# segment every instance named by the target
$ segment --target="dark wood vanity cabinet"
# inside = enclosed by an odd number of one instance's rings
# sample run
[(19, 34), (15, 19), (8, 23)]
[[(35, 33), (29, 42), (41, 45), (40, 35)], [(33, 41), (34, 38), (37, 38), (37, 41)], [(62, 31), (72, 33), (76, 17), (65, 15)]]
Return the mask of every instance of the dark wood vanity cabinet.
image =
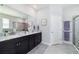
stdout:
[(16, 46), (15, 45), (15, 41), (13, 40), (9, 40), (1, 42), (0, 43), (0, 54), (13, 54), (17, 51), (15, 51)]
[(13, 39), (0, 42), (0, 54), (25, 54), (29, 52), (31, 50), (36, 46), (39, 44), (40, 44), (40, 43), (42, 39), (41, 40), (42, 36), (41, 31), (40, 33), (36, 33), (31, 35), (23, 36), (24, 37), (15, 38)]

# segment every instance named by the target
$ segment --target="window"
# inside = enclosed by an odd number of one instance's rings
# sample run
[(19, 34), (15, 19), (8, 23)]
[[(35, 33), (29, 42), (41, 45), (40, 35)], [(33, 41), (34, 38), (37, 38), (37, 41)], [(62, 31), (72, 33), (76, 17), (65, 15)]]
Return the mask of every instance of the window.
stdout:
[(70, 32), (64, 32), (64, 39), (65, 41), (69, 41), (70, 37)]
[(70, 21), (64, 21), (64, 30), (70, 30)]
[(70, 39), (70, 21), (64, 21), (64, 39), (65, 41), (69, 41)]
[(9, 19), (5, 18), (2, 19), (3, 23), (3, 28), (9, 28)]

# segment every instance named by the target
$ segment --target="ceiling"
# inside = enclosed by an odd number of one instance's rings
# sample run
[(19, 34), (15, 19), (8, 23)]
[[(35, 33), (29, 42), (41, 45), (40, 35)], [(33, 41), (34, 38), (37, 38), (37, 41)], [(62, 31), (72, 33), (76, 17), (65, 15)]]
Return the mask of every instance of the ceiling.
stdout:
[[(19, 5), (25, 8), (26, 7), (30, 7), (34, 9), (35, 10), (37, 10), (45, 8), (49, 6), (49, 5), (53, 5), (51, 6), (56, 5), (54, 6), (59, 5), (63, 7), (63, 8), (70, 7), (79, 6), (79, 4), (14, 4), (13, 5), (17, 6), (15, 5)], [(11, 4), (11, 5), (12, 5), (12, 4)]]
[(26, 4), (24, 5), (32, 8), (36, 10), (38, 10), (49, 6), (49, 4)]
[(59, 5), (63, 7), (64, 8), (70, 7), (74, 7), (79, 6), (79, 4), (24, 4), (25, 6), (30, 7), (36, 10), (42, 9), (48, 7), (50, 5)]

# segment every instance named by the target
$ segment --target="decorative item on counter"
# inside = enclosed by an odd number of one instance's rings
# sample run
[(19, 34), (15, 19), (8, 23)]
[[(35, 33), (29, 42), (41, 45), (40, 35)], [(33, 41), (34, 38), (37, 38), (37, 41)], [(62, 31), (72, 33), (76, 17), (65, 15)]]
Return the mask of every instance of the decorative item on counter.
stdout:
[(24, 20), (23, 23), (23, 31), (28, 31), (28, 24), (25, 18), (22, 20)]
[(6, 30), (5, 29), (4, 36), (7, 36), (8, 35), (8, 31)]
[(16, 32), (16, 22), (12, 22), (13, 26), (13, 32)]
[(32, 28), (33, 24), (32, 26), (33, 23), (30, 21), (28, 21), (28, 31), (31, 32), (32, 32)]
[(28, 23), (23, 23), (24, 27), (23, 25), (23, 30), (26, 34), (28, 31)]

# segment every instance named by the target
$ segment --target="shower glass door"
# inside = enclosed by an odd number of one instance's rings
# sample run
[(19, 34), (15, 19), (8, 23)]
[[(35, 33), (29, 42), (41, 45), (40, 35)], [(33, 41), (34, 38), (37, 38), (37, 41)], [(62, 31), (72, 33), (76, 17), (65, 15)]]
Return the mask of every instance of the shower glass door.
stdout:
[(73, 36), (75, 37), (73, 41), (74, 41), (75, 46), (79, 49), (79, 16), (75, 18), (74, 21), (74, 33), (72, 34), (76, 34)]

